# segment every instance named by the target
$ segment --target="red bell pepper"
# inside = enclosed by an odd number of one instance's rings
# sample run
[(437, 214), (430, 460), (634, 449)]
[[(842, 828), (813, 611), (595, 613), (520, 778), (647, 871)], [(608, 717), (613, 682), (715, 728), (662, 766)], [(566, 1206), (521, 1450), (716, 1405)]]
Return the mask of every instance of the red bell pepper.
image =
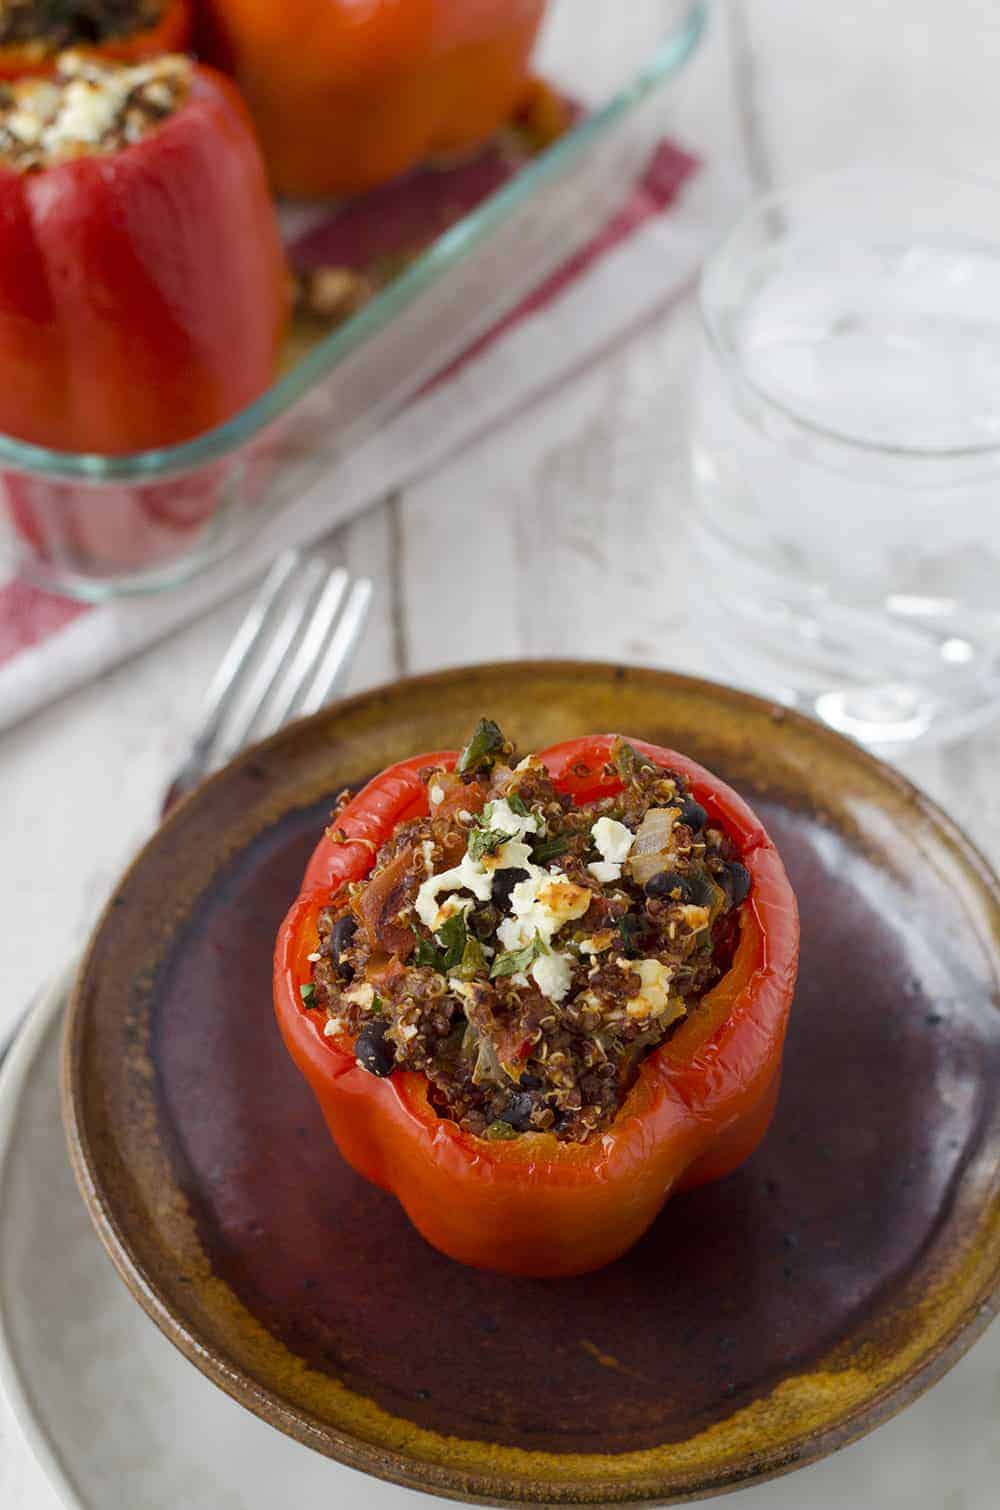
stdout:
[[(672, 1036), (647, 1056), (616, 1120), (603, 1132), (582, 1143), (560, 1142), (552, 1133), (526, 1133), (503, 1143), (480, 1139), (434, 1112), (423, 1075), (400, 1071), (379, 1079), (357, 1066), (350, 1038), (325, 1038), (321, 1014), (304, 1006), (299, 989), (311, 979), (310, 955), (318, 945), (318, 915), (344, 885), (369, 873), (376, 849), (401, 821), (427, 812), (426, 790), (417, 773), (424, 767), (453, 767), (455, 752), (430, 753), (391, 767), (368, 784), (337, 818), (340, 843), (324, 836), (310, 860), (302, 891), (279, 931), (274, 964), (274, 1007), (286, 1048), (310, 1084), (340, 1152), (359, 1173), (395, 1194), (422, 1235), (447, 1255), (477, 1267), (516, 1275), (561, 1276), (588, 1272), (620, 1256), (642, 1235), (671, 1194), (720, 1177), (737, 1167), (756, 1147), (770, 1123), (778, 1088), (784, 1036), (796, 978), (799, 933), (796, 901), (776, 849), (756, 816), (735, 792), (699, 765), (669, 750), (633, 740), (633, 747), (686, 777), (695, 797), (734, 843), (753, 883), (740, 912), (740, 936), (730, 969)], [(621, 781), (607, 770), (613, 735), (573, 740), (539, 754), (557, 786), (582, 803), (620, 790)]]
[(212, 71), (194, 65), (190, 91), (179, 107), (145, 135), (120, 149), (77, 156), (28, 172), (0, 164), (0, 430), (19, 439), (62, 450), (116, 454), (183, 441), (225, 420), (257, 397), (273, 377), (287, 313), (284, 258), (262, 164), (247, 114), (232, 84)]
[(191, 37), (192, 21), (189, 0), (163, 0), (162, 11), (151, 24), (139, 23), (133, 31), (123, 31), (93, 44), (69, 35), (55, 47), (47, 43), (44, 34), (47, 7), (39, 5), (39, 36), (37, 40), (0, 43), (0, 79), (7, 80), (47, 72), (53, 67), (57, 50), (70, 46), (92, 58), (123, 63), (134, 63), (165, 53), (181, 52), (187, 48)]

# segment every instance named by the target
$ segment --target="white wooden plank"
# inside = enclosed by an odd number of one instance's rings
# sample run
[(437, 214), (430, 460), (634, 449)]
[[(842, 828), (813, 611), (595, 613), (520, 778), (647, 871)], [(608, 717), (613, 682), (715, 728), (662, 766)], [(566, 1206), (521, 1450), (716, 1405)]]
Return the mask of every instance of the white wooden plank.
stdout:
[[(575, 655), (704, 670), (707, 664), (689, 613), (685, 524), (690, 497), (686, 460), (689, 378), (697, 321), (690, 297), (679, 309), (538, 411), (522, 416), (514, 430), (466, 453), (443, 474), (411, 493), (404, 504), (409, 651), (414, 668), (518, 655)], [(434, 580), (432, 593), (419, 589)]]
[(979, 176), (995, 175), (1000, 164), (1000, 93), (997, 89), (997, 61), (1000, 56), (1000, 9), (978, 0), (845, 0), (838, 4), (789, 4), (787, 0), (737, 0), (743, 11), (750, 44), (761, 132), (770, 169), (777, 183), (887, 157)]
[(395, 637), (394, 528), (394, 503), (389, 499), (350, 522), (332, 537), (333, 546), (353, 575), (370, 577), (375, 588), (370, 616), (347, 681), (346, 692), (356, 692), (392, 679), (402, 669), (397, 663)]

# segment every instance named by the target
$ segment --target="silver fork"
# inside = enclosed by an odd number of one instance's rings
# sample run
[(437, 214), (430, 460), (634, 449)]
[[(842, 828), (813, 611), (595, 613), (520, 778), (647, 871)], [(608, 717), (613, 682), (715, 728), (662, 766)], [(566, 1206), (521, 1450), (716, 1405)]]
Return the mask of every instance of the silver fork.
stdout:
[(370, 579), (351, 580), (345, 569), (298, 551), (287, 551), (275, 561), (235, 635), (206, 692), (199, 728), (188, 754), (166, 791), (162, 809), (165, 813), (207, 775), (251, 742), (277, 730), (292, 718), (315, 712), (341, 690), (369, 612), (373, 590)]
[[(275, 561), (241, 623), (206, 692), (198, 730), (188, 754), (167, 789), (161, 807), (162, 817), (206, 775), (251, 742), (272, 732), (293, 718), (317, 711), (342, 688), (370, 608), (374, 588), (368, 578), (351, 579), (346, 570), (321, 558), (289, 550)], [(37, 996), (28, 1004), (0, 1044), (1, 1066), (30, 1013)]]

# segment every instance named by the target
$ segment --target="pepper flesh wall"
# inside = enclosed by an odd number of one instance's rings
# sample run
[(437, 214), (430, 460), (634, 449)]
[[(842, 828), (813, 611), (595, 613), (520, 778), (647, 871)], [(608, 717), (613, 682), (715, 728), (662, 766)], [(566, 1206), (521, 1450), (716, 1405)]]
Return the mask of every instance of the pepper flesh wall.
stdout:
[[(702, 768), (671, 750), (600, 734), (545, 750), (517, 771), (507, 742), (487, 748), (472, 770), (457, 752), (434, 752), (391, 767), (339, 808), (307, 869), (302, 892), (281, 928), (275, 958), (275, 1009), (286, 1046), (315, 1093), (340, 1152), (365, 1176), (395, 1193), (424, 1237), (459, 1261), (512, 1274), (561, 1275), (586, 1272), (620, 1255), (642, 1234), (671, 1193), (727, 1174), (756, 1148), (773, 1111), (798, 955), (798, 920), (793, 893), (773, 844), (742, 798)], [(531, 1072), (546, 1031), (528, 1047), (498, 1035), (502, 1010), (486, 1034), (476, 994), (509, 981), (524, 1003), (538, 999), (560, 1012), (589, 991), (598, 1001), (586, 1021), (608, 1049), (607, 1017), (640, 1026), (637, 1052), (616, 1058), (615, 1098), (588, 1127), (572, 1092), (560, 1105), (558, 1078)], [(460, 1014), (492, 1049), (481, 1068), (482, 1104), (451, 1104), (433, 1075), (406, 1066), (408, 1020), (396, 984), (413, 968), (443, 980), (448, 1020)], [(622, 936), (620, 918), (636, 915), (639, 894), (670, 922), (685, 907), (703, 940), (700, 964), (665, 930)], [(471, 926), (477, 909), (495, 905), (481, 874), (506, 851), (527, 874), (514, 884), (485, 945)], [(427, 825), (447, 842), (424, 852), (424, 877), (414, 890), (409, 853)], [(607, 932), (613, 932), (619, 997), (600, 963)], [(685, 900), (684, 881), (702, 881), (702, 902)], [(696, 991), (679, 989), (701, 973)]]

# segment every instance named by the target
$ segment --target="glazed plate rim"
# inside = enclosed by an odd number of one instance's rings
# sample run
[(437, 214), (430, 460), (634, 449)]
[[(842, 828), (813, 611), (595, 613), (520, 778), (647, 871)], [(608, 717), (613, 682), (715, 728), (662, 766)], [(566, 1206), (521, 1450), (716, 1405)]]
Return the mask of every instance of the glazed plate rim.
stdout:
[[(867, 1434), (930, 1388), (978, 1339), (1000, 1308), (1000, 1266), (995, 1266), (972, 1302), (904, 1373), (849, 1409), (834, 1409), (825, 1423), (796, 1440), (794, 1446), (770, 1445), (709, 1476), (697, 1469), (685, 1484), (640, 1474), (628, 1478), (600, 1475), (608, 1454), (569, 1454), (578, 1463), (593, 1459), (595, 1472), (585, 1485), (571, 1476), (519, 1477), (485, 1466), (475, 1472), (380, 1444), (332, 1424), (247, 1375), (220, 1350), (204, 1342), (172, 1309), (131, 1245), (102, 1189), (98, 1165), (79, 1111), (76, 1083), (80, 1068), (83, 1007), (79, 989), (73, 989), (65, 1028), (62, 1079), (63, 1114), (74, 1173), (99, 1236), (129, 1290), (174, 1345), (232, 1398), (300, 1442), (353, 1467), (403, 1486), (448, 1498), (508, 1506), (526, 1504), (653, 1505), (714, 1496), (766, 1480), (815, 1461)], [(255, 760), (308, 729), (415, 692), (434, 690), (473, 675), (498, 674), (518, 680), (534, 676), (579, 674), (613, 681), (641, 680), (653, 691), (707, 695), (766, 716), (851, 759), (910, 804), (989, 896), (997, 914), (989, 919), (993, 953), (1000, 962), (1000, 880), (979, 850), (949, 816), (901, 774), (848, 739), (787, 708), (709, 680), (657, 669), (590, 661), (544, 659), (462, 666), (395, 680), (336, 703), (244, 752), (182, 803), (136, 857), (119, 882), (118, 891), (145, 860), (163, 832), (182, 820), (186, 811)], [(76, 983), (86, 976), (96, 938), (114, 906), (112, 897), (85, 952)], [(556, 1459), (558, 1454), (535, 1454), (479, 1443), (487, 1463), (497, 1453)], [(970, 913), (969, 903), (958, 897), (955, 905)]]

